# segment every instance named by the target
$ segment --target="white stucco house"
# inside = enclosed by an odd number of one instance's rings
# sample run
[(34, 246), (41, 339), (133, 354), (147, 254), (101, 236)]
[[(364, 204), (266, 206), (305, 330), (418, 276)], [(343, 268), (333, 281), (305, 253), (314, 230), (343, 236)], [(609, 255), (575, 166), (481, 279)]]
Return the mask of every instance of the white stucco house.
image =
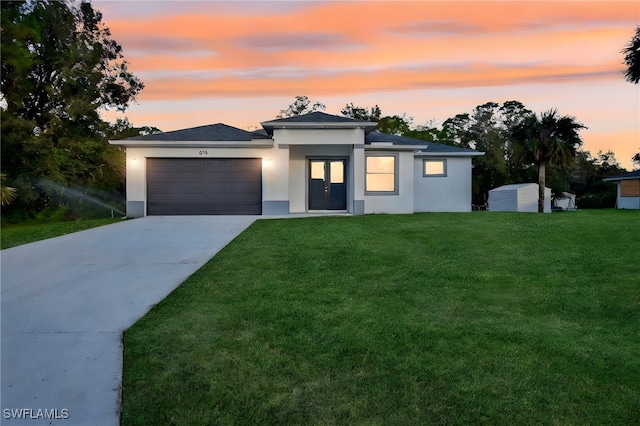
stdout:
[[(538, 212), (538, 195), (539, 185), (536, 183), (522, 183), (520, 184), (514, 184), (504, 185), (489, 191), (488, 208), (489, 211)], [(544, 213), (551, 213), (551, 203), (552, 193), (551, 188), (545, 188)]]
[(223, 124), (217, 124), (110, 141), (126, 149), (126, 167), (127, 217), (153, 215), (222, 214), (281, 215), (316, 212), (343, 212), (352, 214), (434, 212), (465, 212), (471, 210), (471, 187), (472, 158), (483, 154), (477, 151), (381, 133), (374, 130), (377, 123), (317, 112), (263, 122), (260, 131), (247, 131)]
[(640, 170), (629, 172), (619, 175), (606, 178), (602, 181), (612, 182), (616, 184), (617, 188), (616, 208), (621, 209), (640, 209)]

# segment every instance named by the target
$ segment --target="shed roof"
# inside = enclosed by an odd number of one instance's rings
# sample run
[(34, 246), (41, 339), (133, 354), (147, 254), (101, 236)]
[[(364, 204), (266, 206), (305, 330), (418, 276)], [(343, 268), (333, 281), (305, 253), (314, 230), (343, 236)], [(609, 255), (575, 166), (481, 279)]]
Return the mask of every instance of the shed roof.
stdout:
[(636, 171), (629, 172), (622, 174), (605, 178), (604, 177), (603, 181), (616, 181), (634, 179), (640, 179), (640, 170), (636, 170)]
[[(534, 185), (534, 186), (538, 187), (538, 183), (520, 183), (518, 184), (510, 184), (501, 186), (490, 190), (490, 192), (493, 191), (511, 191), (520, 189), (526, 187)], [(550, 190), (550, 188), (545, 187), (545, 188)]]

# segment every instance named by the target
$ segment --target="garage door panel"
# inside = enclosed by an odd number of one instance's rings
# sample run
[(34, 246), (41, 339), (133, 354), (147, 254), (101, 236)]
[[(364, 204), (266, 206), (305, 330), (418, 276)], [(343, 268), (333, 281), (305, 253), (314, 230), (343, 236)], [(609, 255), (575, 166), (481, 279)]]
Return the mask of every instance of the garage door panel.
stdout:
[(233, 181), (237, 183), (244, 183), (255, 184), (256, 182), (256, 177), (250, 174), (246, 173), (235, 173), (233, 177)]
[(262, 204), (261, 172), (261, 159), (147, 159), (147, 215), (182, 215), (249, 214), (261, 214)]
[(225, 183), (216, 183), (207, 185), (206, 192), (207, 195), (225, 194), (227, 196), (232, 196), (234, 188), (233, 184), (230, 182)]
[(245, 193), (256, 194), (260, 191), (255, 190), (255, 184), (253, 183), (236, 183), (234, 186), (236, 193)]

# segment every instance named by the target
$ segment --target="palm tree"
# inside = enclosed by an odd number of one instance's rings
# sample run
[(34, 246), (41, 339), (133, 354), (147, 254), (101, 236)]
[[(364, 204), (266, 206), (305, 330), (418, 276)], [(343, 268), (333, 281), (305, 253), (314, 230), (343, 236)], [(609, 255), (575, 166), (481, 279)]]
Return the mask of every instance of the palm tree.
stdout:
[(16, 196), (16, 189), (12, 187), (6, 186), (6, 176), (4, 173), (0, 173), (0, 204), (3, 206), (10, 204), (14, 200)]
[(635, 35), (628, 43), (622, 51), (625, 56), (624, 64), (628, 67), (625, 71), (625, 79), (630, 82), (637, 84), (640, 80), (640, 26), (637, 26)]
[(544, 205), (546, 176), (545, 172), (547, 163), (563, 166), (569, 165), (575, 158), (577, 150), (583, 143), (578, 133), (582, 129), (587, 129), (572, 116), (559, 116), (556, 108), (542, 113), (539, 118), (535, 113), (528, 114), (522, 122), (514, 126), (511, 133), (514, 159), (524, 164), (535, 164), (538, 168), (538, 183), (539, 187), (538, 212), (544, 212)]

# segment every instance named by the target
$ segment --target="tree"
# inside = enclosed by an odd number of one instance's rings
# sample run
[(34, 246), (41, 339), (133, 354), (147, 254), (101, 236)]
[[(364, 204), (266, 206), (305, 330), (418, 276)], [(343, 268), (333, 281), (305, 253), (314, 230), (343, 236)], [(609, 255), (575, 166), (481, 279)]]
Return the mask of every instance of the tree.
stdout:
[(47, 178), (63, 185), (93, 186), (110, 190), (122, 187), (124, 158), (118, 149), (108, 144), (109, 125), (100, 118), (100, 111), (109, 107), (124, 111), (145, 85), (129, 70), (120, 45), (112, 39), (109, 29), (102, 23), (102, 14), (86, 2), (69, 1), (1, 1), (2, 37), (1, 41), (2, 59), (0, 78), (0, 89), (2, 100), (2, 151), (1, 166), (8, 179), (18, 190), (18, 197), (10, 207), (38, 210), (48, 206), (43, 193), (38, 188), (37, 181)]
[(406, 134), (410, 129), (413, 121), (413, 117), (407, 117), (405, 113), (401, 116), (397, 115), (390, 116), (386, 116), (379, 119), (376, 129), (381, 132), (401, 136)]
[(380, 120), (381, 115), (381, 111), (380, 106), (376, 105), (370, 108), (362, 107), (356, 107), (353, 103), (349, 103), (341, 110), (341, 114), (354, 119), (361, 120), (376, 122)]
[(586, 127), (571, 116), (559, 116), (557, 110), (553, 109), (538, 115), (534, 113), (528, 114), (522, 122), (514, 126), (511, 134), (515, 159), (525, 164), (532, 163), (538, 167), (538, 182), (539, 188), (538, 211), (544, 212), (544, 194), (546, 179), (545, 168), (548, 163), (560, 166), (569, 165), (576, 156), (578, 148), (583, 144), (578, 132)]
[(111, 139), (119, 139), (152, 134), (159, 133), (162, 131), (156, 127), (150, 126), (135, 127), (129, 122), (128, 118), (122, 119), (118, 118), (115, 123), (111, 124), (108, 131), (108, 137)]
[(9, 205), (15, 198), (16, 194), (16, 189), (12, 187), (6, 186), (6, 176), (4, 173), (0, 173), (0, 204), (3, 206)]
[(635, 34), (623, 49), (622, 52), (624, 55), (624, 62), (626, 69), (624, 72), (626, 81), (636, 84), (640, 81), (640, 26), (637, 26)]
[(292, 117), (305, 114), (316, 111), (323, 111), (327, 108), (325, 105), (319, 102), (314, 102), (313, 105), (307, 96), (295, 96), (295, 99), (293, 103), (289, 105), (287, 109), (281, 110), (280, 109), (280, 113), (275, 117), (279, 119)]
[(462, 114), (458, 114), (444, 121), (442, 127), (442, 137), (440, 142), (449, 145), (467, 148), (471, 148), (472, 138), (470, 131), (471, 121), (471, 117), (467, 112)]
[(636, 168), (640, 169), (640, 151), (634, 155), (631, 159), (635, 167)]

